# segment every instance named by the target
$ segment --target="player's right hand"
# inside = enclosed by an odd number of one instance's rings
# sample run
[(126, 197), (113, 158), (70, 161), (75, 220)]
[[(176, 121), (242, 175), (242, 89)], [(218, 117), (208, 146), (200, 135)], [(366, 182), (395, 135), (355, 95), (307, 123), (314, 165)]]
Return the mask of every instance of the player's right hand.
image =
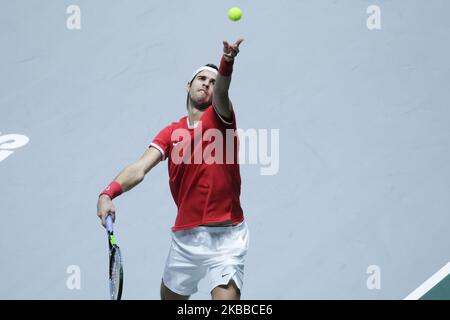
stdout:
[(98, 198), (97, 207), (97, 216), (101, 219), (101, 223), (105, 228), (106, 226), (106, 217), (110, 214), (114, 223), (115, 219), (115, 208), (113, 203), (111, 199), (106, 195), (102, 195)]
[(224, 59), (229, 62), (233, 61), (239, 52), (239, 48), (240, 44), (245, 40), (241, 38), (242, 39), (237, 40), (233, 45), (230, 45), (227, 41), (223, 41), (223, 51)]

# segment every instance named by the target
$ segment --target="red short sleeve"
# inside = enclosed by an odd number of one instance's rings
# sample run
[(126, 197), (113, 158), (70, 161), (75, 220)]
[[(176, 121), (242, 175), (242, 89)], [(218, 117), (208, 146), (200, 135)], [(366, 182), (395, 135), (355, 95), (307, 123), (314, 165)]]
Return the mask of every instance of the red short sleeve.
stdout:
[(162, 129), (156, 136), (153, 140), (149, 147), (153, 147), (160, 151), (161, 152), (162, 160), (164, 160), (168, 157), (170, 150), (171, 141), (172, 125), (168, 125), (168, 126)]
[(219, 114), (214, 106), (212, 106), (211, 110), (214, 115), (219, 121), (219, 122), (223, 127), (227, 128), (231, 128), (236, 129), (236, 123), (234, 110), (232, 111), (231, 118), (230, 120), (225, 119)]

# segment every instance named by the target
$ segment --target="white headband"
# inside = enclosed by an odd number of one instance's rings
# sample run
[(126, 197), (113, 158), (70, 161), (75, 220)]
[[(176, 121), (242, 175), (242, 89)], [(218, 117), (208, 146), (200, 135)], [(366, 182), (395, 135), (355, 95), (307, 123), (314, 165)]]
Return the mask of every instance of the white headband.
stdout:
[(207, 66), (203, 66), (199, 68), (198, 68), (193, 74), (191, 78), (191, 79), (195, 78), (196, 75), (202, 71), (207, 70), (212, 72), (217, 75), (217, 70), (211, 67)]

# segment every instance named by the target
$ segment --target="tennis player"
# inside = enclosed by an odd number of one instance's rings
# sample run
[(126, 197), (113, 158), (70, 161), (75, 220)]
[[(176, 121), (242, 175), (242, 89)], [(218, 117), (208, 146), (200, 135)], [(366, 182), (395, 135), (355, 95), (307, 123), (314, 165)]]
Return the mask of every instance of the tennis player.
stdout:
[[(115, 220), (115, 209), (112, 200), (119, 195), (131, 189), (142, 181), (147, 173), (160, 162), (167, 159), (170, 189), (178, 210), (174, 226), (172, 228), (172, 240), (161, 282), (161, 299), (187, 299), (198, 290), (198, 282), (206, 276), (209, 276), (211, 299), (240, 299), (243, 284), (244, 264), (249, 242), (249, 235), (240, 202), (240, 194), (241, 182), (238, 159), (238, 139), (236, 132), (236, 117), (228, 94), (233, 70), (233, 65), (243, 39), (239, 39), (235, 44), (223, 43), (223, 55), (218, 69), (213, 63), (196, 69), (187, 85), (187, 111), (188, 115), (162, 129), (156, 136), (140, 159), (125, 168), (100, 195), (97, 204), (97, 213), (104, 226), (107, 215), (111, 215)], [(222, 136), (224, 143), (216, 144)]]

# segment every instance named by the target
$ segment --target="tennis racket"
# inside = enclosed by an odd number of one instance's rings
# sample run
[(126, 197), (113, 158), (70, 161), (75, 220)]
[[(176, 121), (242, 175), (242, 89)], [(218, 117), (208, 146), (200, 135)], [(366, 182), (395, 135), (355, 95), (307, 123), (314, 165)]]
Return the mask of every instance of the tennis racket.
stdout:
[(106, 219), (106, 228), (108, 237), (109, 251), (109, 274), (110, 296), (111, 300), (119, 300), (121, 299), (123, 284), (123, 272), (121, 252), (114, 235), (112, 218), (109, 214)]

